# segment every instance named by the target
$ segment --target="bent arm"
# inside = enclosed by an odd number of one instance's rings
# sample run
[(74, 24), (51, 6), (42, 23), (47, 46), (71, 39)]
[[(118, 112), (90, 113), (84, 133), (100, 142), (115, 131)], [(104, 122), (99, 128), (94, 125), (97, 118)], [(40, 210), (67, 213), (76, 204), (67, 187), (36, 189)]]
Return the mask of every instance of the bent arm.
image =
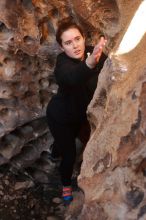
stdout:
[(75, 63), (71, 60), (64, 56), (59, 55), (57, 59), (56, 67), (54, 72), (56, 77), (56, 79), (59, 85), (68, 85), (72, 86), (76, 85), (80, 85), (85, 82), (92, 77), (92, 75), (96, 73), (96, 69), (95, 68), (91, 69), (89, 68), (85, 62), (86, 61), (81, 61), (77, 63), (75, 61)]
[(97, 65), (103, 52), (103, 48), (105, 45), (107, 41), (104, 37), (101, 37), (99, 43), (96, 45), (95, 46), (91, 55), (86, 59), (86, 63), (88, 67), (92, 69), (93, 68)]

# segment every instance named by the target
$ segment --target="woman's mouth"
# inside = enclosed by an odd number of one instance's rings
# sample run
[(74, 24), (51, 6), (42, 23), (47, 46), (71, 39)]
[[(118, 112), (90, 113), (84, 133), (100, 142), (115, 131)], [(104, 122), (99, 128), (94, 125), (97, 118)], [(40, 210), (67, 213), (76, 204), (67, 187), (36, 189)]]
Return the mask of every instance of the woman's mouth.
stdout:
[(75, 53), (77, 55), (81, 53), (81, 51), (80, 50), (76, 50)]

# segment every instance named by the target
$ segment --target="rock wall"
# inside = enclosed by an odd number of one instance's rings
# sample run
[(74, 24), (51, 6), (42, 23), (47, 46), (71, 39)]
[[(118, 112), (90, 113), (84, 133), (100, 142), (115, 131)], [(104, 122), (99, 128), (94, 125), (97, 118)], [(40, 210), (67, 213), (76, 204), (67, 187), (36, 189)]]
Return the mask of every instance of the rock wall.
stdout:
[[(146, 5), (146, 1), (135, 1), (135, 3), (128, 1), (118, 1), (118, 6), (121, 15), (120, 20), (121, 27), (123, 27), (117, 40), (117, 44), (110, 54), (100, 74), (97, 89), (91, 102), (88, 109), (88, 114), (92, 130), (90, 139), (85, 150), (81, 172), (79, 179), (79, 184), (85, 193), (85, 202), (79, 219), (120, 219), (118, 220), (142, 219), (146, 219), (146, 204), (145, 185), (146, 181), (145, 176), (145, 158), (146, 150), (145, 146), (146, 142), (145, 129), (145, 104), (146, 72), (145, 52), (146, 44), (146, 28), (143, 22)], [(137, 37), (139, 34), (139, 22), (142, 26), (141, 36)]]
[[(8, 0), (0, 1), (0, 9), (1, 11), (0, 18), (0, 96), (0, 161), (1, 165), (8, 163), (17, 165), (18, 168), (30, 165), (37, 158), (38, 158), (43, 150), (47, 150), (52, 140), (52, 138), (49, 133), (45, 117), (46, 107), (52, 95), (56, 93), (57, 87), (54, 80), (53, 71), (56, 55), (60, 51), (55, 41), (55, 33), (58, 16), (61, 17), (65, 16), (65, 3), (59, 1), (56, 8), (53, 2), (50, 4), (44, 1), (22, 1), (16, 0), (12, 1)], [(45, 144), (42, 143), (43, 139), (46, 140)], [(31, 142), (37, 140), (37, 143)], [(35, 147), (29, 147), (38, 145)]]
[[(83, 26), (87, 35), (87, 42), (93, 43), (97, 42), (99, 35), (104, 33), (109, 39), (109, 42), (107, 46), (107, 51), (111, 49), (115, 43), (115, 36), (120, 28), (118, 21), (119, 13), (117, 5), (115, 1), (84, 1), (80, 1), (81, 7), (79, 7), (79, 2), (66, 0), (59, 1), (55, 0), (50, 1), (40, 0), (13, 0), (4, 0), (0, 2), (0, 8), (1, 12), (0, 17), (0, 100), (0, 164), (4, 164), (10, 161), (31, 141), (37, 139), (48, 132), (45, 116), (46, 107), (52, 95), (56, 92), (57, 88), (54, 80), (53, 73), (56, 55), (60, 52), (55, 40), (55, 34), (58, 21), (65, 17), (71, 16)], [(34, 130), (32, 123), (35, 119), (37, 125)], [(45, 126), (44, 132), (38, 128), (42, 127)], [(115, 28), (109, 29), (112, 23)], [(42, 146), (39, 148), (43, 150)]]
[[(29, 166), (39, 157), (42, 151), (47, 150), (52, 140), (46, 124), (45, 113), (46, 107), (52, 95), (56, 92), (57, 88), (53, 76), (53, 71), (56, 55), (60, 52), (55, 40), (55, 34), (58, 21), (65, 17), (71, 16), (84, 27), (87, 37), (87, 43), (94, 44), (98, 41), (99, 35), (104, 34), (108, 40), (106, 51), (109, 56), (100, 75), (98, 86), (93, 99), (88, 109), (88, 116), (92, 129), (91, 136), (84, 153), (84, 158), (80, 175), (78, 181), (85, 194), (85, 201), (79, 219), (113, 219), (138, 219), (143, 218), (145, 211), (145, 127), (145, 88), (146, 90), (145, 77), (146, 69), (144, 55), (145, 41), (146, 43), (145, 34), (132, 50), (120, 53), (125, 34), (135, 14), (141, 3), (146, 1), (135, 0), (134, 2), (129, 0), (88, 0), (84, 1), (66, 0), (54, 0), (50, 1), (46, 0), (4, 0), (0, 2), (0, 8), (1, 12), (0, 17), (0, 165), (4, 165), (8, 163), (13, 166), (13, 170)], [(139, 32), (139, 27), (135, 28), (130, 40), (125, 43), (127, 48), (135, 35)], [(145, 27), (141, 20), (140, 25)]]

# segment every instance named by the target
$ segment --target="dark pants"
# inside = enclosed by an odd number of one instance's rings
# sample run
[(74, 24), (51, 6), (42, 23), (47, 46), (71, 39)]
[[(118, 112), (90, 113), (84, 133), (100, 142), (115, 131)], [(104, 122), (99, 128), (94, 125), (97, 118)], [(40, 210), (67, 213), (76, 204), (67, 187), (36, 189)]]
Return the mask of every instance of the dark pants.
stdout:
[(62, 160), (60, 166), (61, 180), (63, 185), (66, 186), (71, 185), (71, 179), (73, 171), (73, 169), (76, 157), (76, 149), (75, 138), (80, 135), (79, 134), (81, 128), (83, 124), (83, 122), (80, 122), (72, 124), (61, 124), (57, 122), (48, 114), (47, 115), (47, 119), (50, 130), (54, 139), (54, 145), (53, 152), (54, 156), (56, 156), (60, 155), (62, 158)]

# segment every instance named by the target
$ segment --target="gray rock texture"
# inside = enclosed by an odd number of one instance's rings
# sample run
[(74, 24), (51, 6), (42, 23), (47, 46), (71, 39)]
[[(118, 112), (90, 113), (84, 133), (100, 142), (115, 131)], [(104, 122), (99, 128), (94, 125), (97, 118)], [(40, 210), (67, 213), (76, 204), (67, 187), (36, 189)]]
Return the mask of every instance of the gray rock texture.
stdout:
[[(34, 181), (49, 182), (48, 175), (55, 167), (41, 159), (42, 151), (48, 151), (53, 140), (47, 126), (45, 114), (47, 104), (52, 96), (57, 90), (53, 74), (56, 57), (60, 50), (55, 40), (55, 34), (58, 22), (63, 18), (71, 16), (84, 27), (87, 38), (87, 43), (93, 44), (97, 43), (100, 35), (104, 34), (108, 41), (104, 51), (109, 55), (99, 76), (99, 80), (96, 91), (87, 111), (88, 117), (91, 127), (91, 135), (83, 155), (83, 161), (78, 181), (80, 187), (84, 193), (84, 198), (79, 196), (68, 210), (66, 219), (95, 220), (118, 220), (145, 219), (145, 205), (146, 147), (146, 106), (145, 102), (146, 94), (146, 71), (145, 52), (146, 44), (145, 11), (146, 5), (145, 1), (137, 0), (133, 1), (127, 0), (84, 0), (79, 1), (73, 0), (31, 0), (2, 0), (0, 4), (0, 115), (0, 168), (6, 165), (10, 165), (10, 171), (14, 173), (25, 171)], [(15, 189), (23, 187), (23, 184), (17, 184)], [(3, 196), (3, 190), (0, 188), (0, 195)], [(75, 204), (78, 200), (79, 209)]]

